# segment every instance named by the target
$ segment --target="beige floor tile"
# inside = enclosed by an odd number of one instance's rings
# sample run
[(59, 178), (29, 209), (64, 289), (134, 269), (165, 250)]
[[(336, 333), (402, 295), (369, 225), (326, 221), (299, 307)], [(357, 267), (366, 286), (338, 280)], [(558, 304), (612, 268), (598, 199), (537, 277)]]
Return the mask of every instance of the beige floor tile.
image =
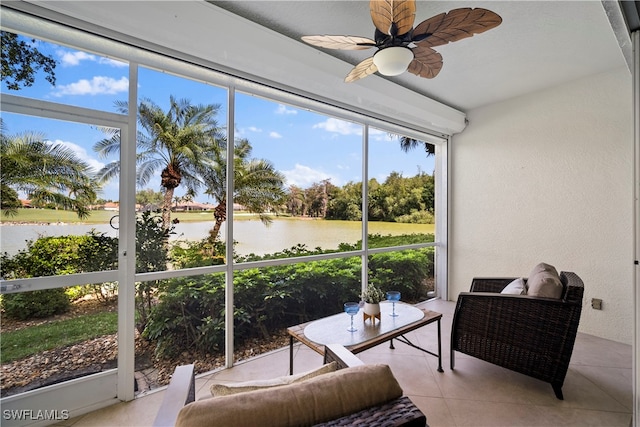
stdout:
[(599, 411), (584, 409), (575, 409), (540, 407), (538, 409), (541, 420), (544, 420), (544, 425), (549, 426), (586, 426), (609, 427), (630, 427), (631, 413), (626, 413), (603, 411)]
[(606, 393), (624, 406), (630, 412), (633, 408), (632, 383), (632, 369), (628, 368), (595, 367), (579, 365), (572, 365), (571, 368), (575, 370), (587, 378)]
[(218, 380), (239, 381), (246, 381), (258, 379), (266, 379), (288, 374), (288, 369), (289, 355), (288, 348), (273, 352), (240, 362), (231, 368), (219, 371), (214, 377)]
[(443, 375), (435, 377), (445, 398), (475, 400), (521, 404), (549, 404), (556, 400), (551, 385), (529, 377), (488, 363), (474, 358), (456, 358), (456, 369), (452, 371), (447, 369)]
[(441, 391), (435, 378), (424, 357), (420, 355), (396, 355), (390, 358), (373, 353), (364, 354), (363, 352), (361, 359), (369, 364), (379, 363), (389, 365), (393, 373), (406, 395), (416, 395), (428, 397), (442, 397)]
[(628, 368), (632, 368), (632, 350), (631, 345), (624, 344), (581, 333), (578, 333), (574, 347), (574, 351), (572, 355), (571, 363), (577, 365), (600, 366), (609, 367)]
[(416, 406), (424, 413), (427, 418), (427, 423), (429, 427), (452, 427), (456, 426), (454, 419), (445, 400), (446, 399), (413, 395), (409, 395), (409, 396)]
[(461, 427), (469, 426), (476, 427), (508, 427), (557, 426), (560, 424), (549, 424), (548, 421), (543, 419), (541, 409), (533, 405), (495, 402), (455, 399), (447, 399), (446, 402), (453, 417), (456, 426)]
[(146, 427), (151, 426), (160, 407), (164, 394), (163, 392), (156, 392), (129, 402), (125, 402), (95, 411), (80, 417), (71, 425), (74, 427), (112, 427), (116, 426), (139, 427)]
[(197, 400), (202, 400), (200, 399), (211, 397), (210, 391), (211, 383), (210, 376), (205, 377), (196, 379), (195, 388), (196, 393), (195, 398)]

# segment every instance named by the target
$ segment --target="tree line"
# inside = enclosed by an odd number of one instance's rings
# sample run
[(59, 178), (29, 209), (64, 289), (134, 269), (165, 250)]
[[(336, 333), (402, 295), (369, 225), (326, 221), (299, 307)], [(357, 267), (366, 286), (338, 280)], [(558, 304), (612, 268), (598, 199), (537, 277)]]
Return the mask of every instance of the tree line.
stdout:
[[(368, 181), (368, 219), (374, 221), (428, 223), (433, 223), (435, 192), (434, 176), (421, 172), (412, 177), (403, 177), (401, 173), (393, 172), (382, 182), (378, 182), (375, 178)], [(336, 186), (328, 179), (313, 184), (306, 189), (293, 185), (288, 187), (285, 201), (283, 206), (287, 214), (300, 217), (304, 216), (327, 219), (357, 221), (362, 220), (362, 182), (350, 182), (341, 187)]]

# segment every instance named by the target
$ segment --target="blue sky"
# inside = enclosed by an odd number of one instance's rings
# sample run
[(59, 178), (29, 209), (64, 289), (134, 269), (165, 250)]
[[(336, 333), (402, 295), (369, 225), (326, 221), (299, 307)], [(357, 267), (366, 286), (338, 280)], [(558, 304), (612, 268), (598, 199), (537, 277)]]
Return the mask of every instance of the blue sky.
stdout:
[[(340, 186), (348, 182), (362, 181), (362, 127), (356, 124), (242, 93), (236, 93), (235, 127), (236, 137), (247, 138), (253, 147), (253, 157), (269, 160), (287, 178), (287, 185), (296, 185), (304, 188), (323, 179), (330, 179), (333, 184)], [(111, 112), (115, 111), (114, 102), (127, 100), (128, 83), (128, 65), (95, 55), (39, 41), (36, 46), (44, 54), (53, 56), (57, 60), (55, 88), (49, 84), (41, 72), (32, 87), (10, 92), (3, 85), (1, 92)], [(2, 113), (7, 133), (11, 135), (28, 131), (40, 132), (49, 141), (66, 145), (97, 170), (114, 158), (101, 158), (93, 149), (93, 145), (105, 136), (98, 128), (90, 126)], [(169, 95), (190, 100), (192, 104), (220, 104), (218, 124), (226, 128), (226, 89), (141, 67), (139, 71), (138, 98), (149, 98), (163, 108), (168, 108)], [(393, 170), (410, 177), (421, 171), (432, 173), (434, 160), (426, 157), (422, 148), (406, 153), (401, 151), (397, 139), (384, 132), (371, 130), (369, 153), (369, 177), (383, 181)], [(102, 190), (100, 197), (114, 200), (118, 199), (118, 185), (113, 181)], [(160, 191), (158, 176), (144, 187)], [(195, 200), (210, 201), (203, 194)], [(184, 193), (178, 188), (176, 195)]]

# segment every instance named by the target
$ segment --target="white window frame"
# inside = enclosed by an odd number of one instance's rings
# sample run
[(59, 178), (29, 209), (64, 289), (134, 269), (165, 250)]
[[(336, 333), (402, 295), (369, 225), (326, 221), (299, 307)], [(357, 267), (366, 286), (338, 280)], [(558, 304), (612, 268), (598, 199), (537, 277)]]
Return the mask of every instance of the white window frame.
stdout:
[[(366, 112), (332, 105), (323, 100), (314, 100), (306, 93), (298, 93), (290, 88), (275, 85), (271, 87), (215, 70), (210, 63), (189, 57), (182, 58), (173, 51), (163, 54), (137, 48), (132, 45), (77, 30), (69, 26), (62, 26), (51, 21), (32, 17), (18, 11), (3, 9), (2, 24), (3, 29), (124, 61), (129, 63), (129, 105), (137, 105), (138, 66), (143, 66), (222, 87), (228, 89), (229, 123), (233, 123), (233, 109), (236, 89), (276, 101), (363, 125), (366, 131), (370, 127), (436, 144), (436, 243), (369, 250), (366, 244), (367, 233), (367, 221), (363, 221), (363, 248), (359, 251), (320, 255), (282, 260), (272, 260), (241, 264), (230, 262), (223, 266), (202, 267), (184, 270), (135, 274), (135, 259), (126, 255), (135, 252), (135, 161), (135, 143), (125, 144), (126, 140), (135, 141), (136, 127), (136, 111), (131, 107), (128, 117), (104, 112), (90, 112), (91, 120), (105, 120), (111, 127), (116, 121), (124, 137), (123, 142), (120, 196), (121, 200), (120, 235), (123, 236), (119, 258), (119, 272), (88, 273), (93, 280), (117, 280), (128, 285), (119, 304), (119, 349), (117, 398), (126, 401), (133, 399), (134, 335), (134, 282), (222, 272), (226, 273), (229, 292), (226, 297), (227, 329), (226, 344), (227, 366), (233, 365), (233, 272), (241, 269), (350, 256), (361, 256), (363, 260), (363, 287), (366, 283), (366, 262), (368, 254), (430, 246), (436, 246), (436, 260), (435, 264), (437, 296), (447, 299), (447, 260), (448, 188), (447, 184), (448, 162), (447, 150), (448, 136), (439, 132), (413, 128), (395, 122), (393, 118), (373, 117)], [(41, 109), (41, 114), (66, 114), (74, 122), (91, 110), (34, 100), (28, 109)], [(2, 282), (3, 286), (26, 285), (46, 287), (53, 283), (52, 287), (62, 286), (77, 280), (87, 283), (86, 275), (77, 275), (83, 277), (61, 276), (56, 278), (26, 279), (20, 281)], [(2, 109), (9, 111), (31, 101), (3, 94)], [(227, 209), (227, 237), (233, 239), (233, 211), (230, 203)], [(98, 402), (75, 409), (75, 415), (94, 410)], [(363, 135), (363, 155), (367, 156), (367, 131)], [(365, 161), (363, 167), (363, 181), (366, 195), (367, 170)], [(229, 126), (229, 139), (233, 140), (233, 126)], [(228, 180), (228, 185), (233, 186), (232, 180)]]
[[(124, 384), (133, 384), (133, 360), (129, 354), (135, 349), (132, 329), (124, 326), (129, 322), (133, 325), (135, 288), (131, 266), (135, 270), (135, 260), (126, 254), (135, 254), (135, 227), (133, 233), (128, 233), (126, 221), (121, 221), (118, 254), (118, 270), (85, 273), (0, 281), (0, 289), (3, 294), (58, 288), (92, 283), (119, 282), (118, 309), (118, 367), (85, 377), (7, 397), (0, 400), (3, 410), (15, 411), (39, 408), (49, 410), (57, 410), (59, 415), (66, 411), (72, 417), (116, 403), (121, 400), (133, 400), (133, 386), (123, 387)], [(133, 146), (135, 160), (135, 144), (128, 144), (130, 117), (123, 115), (7, 94), (3, 94), (0, 104), (0, 111), (76, 123), (101, 126), (119, 129), (123, 148), (120, 159), (126, 163), (127, 148)], [(121, 183), (121, 215), (131, 209), (131, 197), (122, 197), (127, 194), (133, 195), (133, 201), (135, 205), (135, 188), (126, 190)], [(3, 425), (48, 425), (46, 419), (29, 424), (29, 420), (3, 419)], [(135, 174), (135, 161), (132, 167)], [(133, 238), (126, 238), (128, 234)]]

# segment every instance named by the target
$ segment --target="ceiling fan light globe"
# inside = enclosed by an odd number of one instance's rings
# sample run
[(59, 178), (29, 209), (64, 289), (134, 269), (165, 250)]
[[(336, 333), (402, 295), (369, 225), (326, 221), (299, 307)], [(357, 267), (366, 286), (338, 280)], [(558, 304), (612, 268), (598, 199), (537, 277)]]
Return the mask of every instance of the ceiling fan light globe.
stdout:
[(414, 58), (414, 55), (411, 49), (404, 47), (395, 46), (379, 50), (373, 57), (373, 62), (376, 66), (379, 73), (388, 76), (395, 76), (401, 74), (406, 71), (409, 65)]

